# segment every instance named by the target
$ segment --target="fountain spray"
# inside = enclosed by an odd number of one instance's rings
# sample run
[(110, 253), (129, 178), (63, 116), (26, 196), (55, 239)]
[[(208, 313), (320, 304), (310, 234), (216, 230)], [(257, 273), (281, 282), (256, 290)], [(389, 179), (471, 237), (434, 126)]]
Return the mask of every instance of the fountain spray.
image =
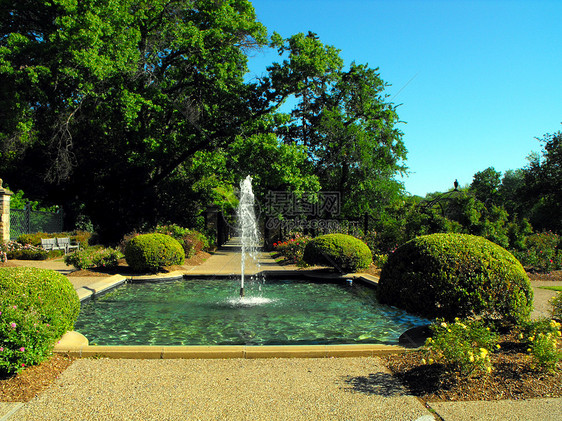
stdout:
[(241, 244), (241, 278), (240, 297), (244, 297), (245, 266), (247, 257), (256, 258), (257, 247), (259, 242), (259, 235), (254, 208), (255, 203), (254, 196), (252, 189), (252, 178), (248, 175), (245, 179), (240, 182), (240, 198), (237, 212), (238, 222), (238, 226)]

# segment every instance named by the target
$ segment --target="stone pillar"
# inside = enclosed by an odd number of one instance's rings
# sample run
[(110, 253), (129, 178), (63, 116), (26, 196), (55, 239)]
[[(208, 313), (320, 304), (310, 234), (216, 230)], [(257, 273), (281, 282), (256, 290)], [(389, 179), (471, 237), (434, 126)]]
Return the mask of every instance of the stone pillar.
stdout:
[(7, 189), (2, 187), (2, 181), (0, 178), (0, 236), (1, 234), (0, 241), (5, 242), (10, 242), (10, 198), (13, 193)]

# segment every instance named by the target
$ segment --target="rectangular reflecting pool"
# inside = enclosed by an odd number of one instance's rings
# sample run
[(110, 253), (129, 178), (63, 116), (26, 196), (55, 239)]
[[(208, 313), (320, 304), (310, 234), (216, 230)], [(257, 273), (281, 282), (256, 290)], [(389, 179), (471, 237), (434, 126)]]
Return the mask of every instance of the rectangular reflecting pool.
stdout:
[(220, 279), (185, 279), (175, 281), (156, 283), (128, 283), (105, 295), (83, 304), (75, 329), (87, 337), (91, 345), (272, 345), (357, 344), (366, 343), (397, 344), (399, 336), (410, 328), (428, 323), (428, 321), (395, 308), (379, 304), (373, 288), (357, 282), (283, 279), (279, 280), (268, 280), (263, 284), (251, 281), (246, 289), (246, 298), (238, 297), (240, 286), (237, 281)]

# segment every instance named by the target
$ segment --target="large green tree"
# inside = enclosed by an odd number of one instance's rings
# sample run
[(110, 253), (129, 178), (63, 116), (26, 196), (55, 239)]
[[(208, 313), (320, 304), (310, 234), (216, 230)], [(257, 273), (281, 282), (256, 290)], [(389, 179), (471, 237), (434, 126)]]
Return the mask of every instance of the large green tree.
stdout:
[(161, 185), (199, 151), (216, 149), (232, 141), (252, 112), (247, 104), (250, 93), (242, 78), (247, 70), (247, 50), (264, 45), (267, 41), (265, 29), (255, 18), (254, 10), (248, 1), (156, 0), (148, 2), (137, 0), (16, 0), (3, 2), (0, 39), (0, 74), (2, 79), (0, 131), (3, 143), (2, 170), (8, 179), (26, 168), (26, 191), (38, 186), (53, 200), (68, 202), (72, 198), (85, 205), (84, 211), (108, 234), (120, 235), (127, 230), (158, 218), (158, 202)]
[(406, 171), (403, 162), (406, 156), (406, 149), (402, 141), (402, 133), (395, 127), (399, 121), (395, 106), (387, 100), (384, 90), (387, 86), (380, 77), (378, 70), (353, 63), (345, 70), (337, 49), (322, 44), (314, 33), (298, 34), (285, 40), (274, 38), (273, 43), (286, 58), (282, 64), (274, 64), (270, 69), (270, 83), (281, 93), (286, 85), (296, 90), (294, 96), (297, 103), (286, 123), (280, 126), (277, 132), (286, 143), (303, 145), (306, 149), (311, 163), (323, 189), (337, 191), (341, 193), (343, 214), (348, 217), (357, 217), (367, 213), (379, 213), (402, 194), (402, 185), (393, 178), (397, 173)]

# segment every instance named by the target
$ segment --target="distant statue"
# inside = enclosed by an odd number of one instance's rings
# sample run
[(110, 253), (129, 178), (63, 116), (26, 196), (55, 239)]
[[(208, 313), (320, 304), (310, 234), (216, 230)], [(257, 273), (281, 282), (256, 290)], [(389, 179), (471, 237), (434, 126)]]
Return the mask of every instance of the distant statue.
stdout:
[(457, 179), (455, 179), (454, 184), (454, 190), (457, 191), (458, 191), (458, 187), (459, 183), (458, 183)]

